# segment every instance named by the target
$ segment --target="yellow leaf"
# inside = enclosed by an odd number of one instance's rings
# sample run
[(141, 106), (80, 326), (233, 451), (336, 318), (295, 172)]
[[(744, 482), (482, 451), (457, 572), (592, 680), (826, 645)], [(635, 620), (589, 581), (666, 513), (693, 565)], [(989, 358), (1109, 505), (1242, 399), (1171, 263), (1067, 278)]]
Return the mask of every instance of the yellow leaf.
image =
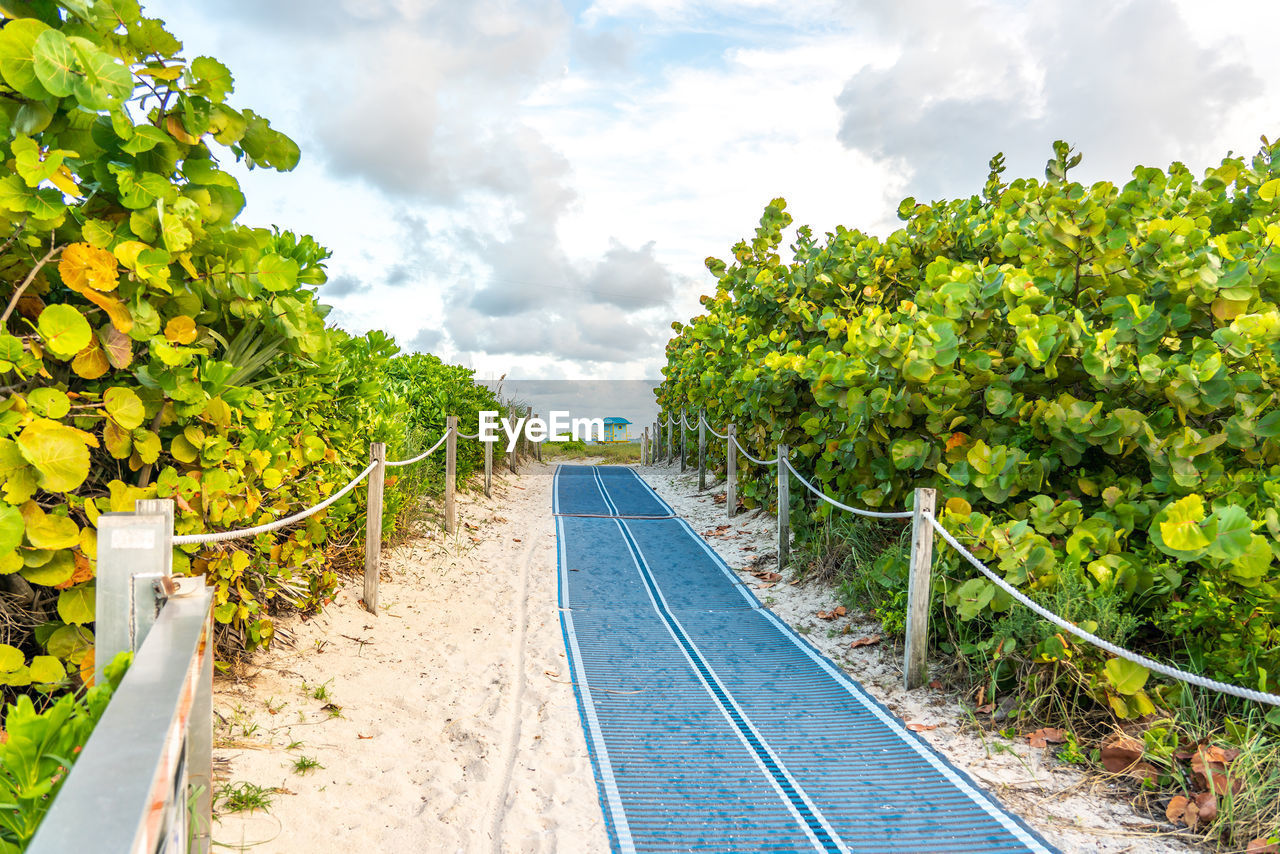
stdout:
[(127, 334), (133, 328), (133, 319), (126, 305), (120, 300), (114, 296), (90, 291), (83, 291), (83, 295), (106, 312), (113, 326), (121, 333)]
[(167, 322), (164, 333), (166, 338), (175, 344), (184, 345), (192, 343), (196, 337), (196, 326), (193, 319), (185, 315), (178, 315)]
[(96, 379), (106, 374), (110, 368), (110, 364), (105, 353), (99, 345), (96, 336), (91, 342), (89, 346), (76, 355), (72, 362), (72, 370), (79, 376), (86, 379)]
[(76, 197), (81, 197), (81, 192), (72, 175), (66, 165), (61, 165), (49, 179), (57, 188), (65, 194)]
[(67, 286), (84, 294), (90, 289), (97, 291), (111, 291), (116, 288), (118, 280), (118, 265), (115, 257), (109, 252), (86, 243), (72, 243), (63, 250), (58, 267), (59, 273)]
[(193, 135), (187, 131), (180, 117), (175, 114), (170, 114), (165, 121), (165, 130), (178, 141), (186, 144), (193, 145), (199, 142), (199, 137)]
[(92, 687), (94, 683), (95, 657), (95, 648), (91, 648), (84, 654), (79, 667), (81, 679), (86, 688)]

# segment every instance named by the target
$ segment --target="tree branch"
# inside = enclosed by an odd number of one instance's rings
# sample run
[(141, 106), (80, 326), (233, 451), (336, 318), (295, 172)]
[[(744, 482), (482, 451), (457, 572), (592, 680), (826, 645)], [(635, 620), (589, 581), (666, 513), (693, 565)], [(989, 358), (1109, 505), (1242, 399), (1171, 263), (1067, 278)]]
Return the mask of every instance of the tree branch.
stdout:
[(41, 258), (12, 295), (5, 311), (0, 317), (0, 328), (4, 327), (15, 308), (18, 301), (25, 290), (29, 286), (43, 266), (65, 247), (65, 245), (54, 246)]

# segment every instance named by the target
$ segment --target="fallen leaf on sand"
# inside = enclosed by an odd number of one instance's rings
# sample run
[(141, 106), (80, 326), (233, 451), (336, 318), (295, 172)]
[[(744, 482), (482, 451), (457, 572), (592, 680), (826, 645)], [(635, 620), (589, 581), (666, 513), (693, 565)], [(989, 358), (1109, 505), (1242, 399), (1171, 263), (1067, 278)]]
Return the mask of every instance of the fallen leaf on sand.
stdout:
[(928, 687), (937, 690), (941, 690), (943, 686), (941, 682), (937, 680), (934, 680), (928, 683)]
[(1246, 848), (1246, 854), (1280, 854), (1280, 844), (1274, 843), (1265, 838), (1258, 838), (1251, 841)]
[(908, 729), (915, 732), (928, 731), (938, 728), (941, 724), (906, 723), (907, 730)]
[(780, 573), (764, 570), (752, 572), (753, 576), (765, 582), (778, 582), (782, 577)]
[(995, 708), (995, 703), (986, 703), (988, 704), (983, 704), (976, 707), (977, 712), (985, 714), (989, 714), (993, 712)]
[(1184, 816), (1190, 802), (1188, 798), (1181, 795), (1173, 797), (1166, 808), (1166, 816), (1170, 823), (1177, 825), (1186, 823)]
[(855, 640), (850, 643), (850, 648), (854, 648), (878, 644), (881, 640), (881, 635), (869, 635)]
[(522, 542), (521, 538), (513, 538), (513, 542), (518, 543)]
[(1103, 741), (1100, 752), (1102, 763), (1107, 770), (1116, 773), (1122, 772), (1131, 768), (1139, 761), (1143, 754), (1143, 742), (1129, 735), (1121, 733), (1116, 733), (1106, 737)]
[(829, 621), (833, 620), (839, 617), (844, 617), (847, 613), (847, 609), (843, 606), (839, 606), (830, 612), (820, 611), (817, 613), (817, 617), (824, 620)]
[(1243, 780), (1239, 778), (1232, 779), (1228, 774), (1228, 768), (1241, 752), (1237, 749), (1220, 747), (1213, 745), (1202, 745), (1190, 760), (1194, 778), (1201, 788), (1219, 795), (1224, 795), (1228, 793), (1239, 794), (1243, 788)]
[(358, 739), (367, 740), (373, 738), (375, 736), (369, 735), (365, 735), (357, 733)]
[(1030, 746), (1034, 748), (1044, 748), (1051, 744), (1056, 744), (1066, 742), (1065, 732), (1059, 728), (1046, 727), (1025, 735)]

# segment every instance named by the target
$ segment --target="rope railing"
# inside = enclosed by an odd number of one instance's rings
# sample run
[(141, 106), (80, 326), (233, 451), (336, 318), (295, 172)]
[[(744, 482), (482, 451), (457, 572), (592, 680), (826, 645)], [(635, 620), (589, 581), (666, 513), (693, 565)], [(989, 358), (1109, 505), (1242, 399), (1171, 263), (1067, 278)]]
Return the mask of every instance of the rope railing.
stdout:
[[(1104, 651), (1167, 677), (1193, 685), (1255, 702), (1280, 706), (1280, 696), (1226, 683), (1168, 665), (1114, 644), (1079, 627), (1035, 602), (988, 567), (943, 527), (934, 514), (935, 490), (918, 488), (915, 492), (915, 510), (877, 511), (850, 506), (825, 493), (799, 472), (791, 462), (787, 446), (780, 444), (777, 459), (767, 460), (756, 458), (733, 436), (720, 434), (712, 432), (727, 443), (728, 457), (726, 487), (728, 494), (736, 493), (734, 455), (738, 453), (757, 465), (770, 466), (782, 464), (786, 473), (793, 476), (817, 498), (841, 510), (865, 517), (884, 519), (913, 519), (911, 577), (907, 610), (905, 680), (908, 690), (926, 682), (925, 656), (932, 549), (932, 536), (934, 531), (989, 580), (1043, 619)], [(779, 570), (785, 566), (789, 549), (789, 496), (785, 477), (779, 476), (778, 551)], [(700, 473), (705, 470), (705, 454), (699, 454)], [(699, 424), (711, 428), (700, 410)], [(732, 518), (735, 508), (730, 505), (727, 513)]]
[(427, 450), (416, 456), (408, 459), (397, 461), (385, 461), (386, 467), (394, 467), (405, 466), (416, 463), (424, 459), (444, 445), (450, 434), (447, 429), (437, 442)]
[(718, 438), (724, 440), (728, 440), (727, 427), (725, 435), (716, 431), (705, 418), (701, 413), (700, 415), (701, 423), (705, 425), (706, 429)]
[(816, 487), (798, 472), (788, 459), (784, 458), (783, 462), (792, 475), (798, 479), (810, 492), (825, 502), (842, 510), (864, 517), (887, 519), (906, 519), (914, 516), (913, 511), (875, 511), (858, 508), (845, 504), (827, 495)]
[(221, 542), (254, 536), (276, 530), (302, 520), (330, 506), (344, 496), (369, 475), (377, 466), (377, 462), (372, 462), (340, 490), (317, 504), (286, 517), (267, 523), (249, 528), (202, 534), (175, 536), (171, 539), (174, 545), (202, 544)]
[(735, 437), (733, 443), (744, 457), (750, 461), (758, 465), (770, 466), (777, 465), (778, 462), (776, 458), (770, 460), (760, 459), (753, 456)]
[(1194, 685), (1256, 702), (1280, 706), (1280, 696), (1233, 685), (1182, 670), (1162, 663), (1114, 644), (1077, 626), (1036, 603), (988, 567), (944, 528), (933, 514), (923, 514), (935, 531), (977, 570), (1020, 603), (1059, 628), (1105, 651), (1168, 677)]

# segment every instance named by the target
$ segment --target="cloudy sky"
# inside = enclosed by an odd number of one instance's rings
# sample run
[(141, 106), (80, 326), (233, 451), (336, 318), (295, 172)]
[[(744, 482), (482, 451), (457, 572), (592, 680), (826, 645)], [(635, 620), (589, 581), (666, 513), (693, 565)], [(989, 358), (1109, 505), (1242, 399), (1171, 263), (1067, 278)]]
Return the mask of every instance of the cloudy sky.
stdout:
[(330, 318), (348, 330), (385, 329), (403, 346), (471, 365), (484, 377), (636, 379), (656, 376), (671, 321), (697, 314), (697, 296), (714, 287), (701, 262), (750, 234), (765, 203), (783, 195), (796, 219), (822, 232), (840, 224), (886, 234), (902, 197), (938, 198), (980, 191), (991, 154), (1005, 152), (1011, 175), (1041, 176), (1053, 139), (1066, 138), (1085, 155), (1076, 177), (1123, 181), (1136, 163), (1164, 166), (1176, 158), (1199, 170), (1231, 151), (1253, 153), (1260, 134), (1280, 135), (1280, 4), (1268, 0), (476, 0), (142, 0), (149, 14), (165, 19), (191, 56), (221, 58), (235, 74), (237, 104), (253, 107), (300, 143), (304, 160), (294, 173), (255, 172), (242, 178), (250, 202), (242, 220), (309, 232), (335, 252), (322, 296), (336, 308)]

